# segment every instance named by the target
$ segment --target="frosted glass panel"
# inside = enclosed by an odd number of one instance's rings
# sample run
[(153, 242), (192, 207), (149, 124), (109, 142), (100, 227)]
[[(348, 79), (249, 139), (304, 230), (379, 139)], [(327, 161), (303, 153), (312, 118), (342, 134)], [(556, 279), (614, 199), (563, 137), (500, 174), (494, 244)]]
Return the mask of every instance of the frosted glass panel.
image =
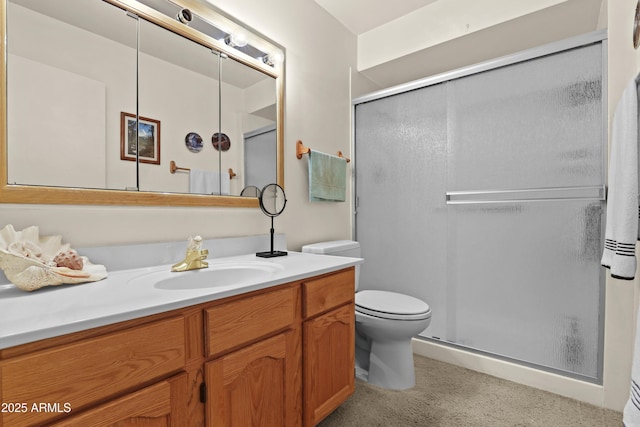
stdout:
[(277, 176), (276, 167), (277, 161), (276, 157), (277, 149), (276, 130), (274, 125), (263, 131), (253, 133), (250, 135), (245, 135), (244, 142), (244, 153), (245, 177), (244, 187), (251, 186), (255, 186), (260, 190), (268, 184), (277, 182)]
[(554, 202), (457, 205), (449, 206), (447, 265), (448, 273), (449, 321), (446, 339), (458, 344), (548, 367), (572, 372), (594, 378), (598, 378), (600, 354), (599, 344), (600, 330), (601, 269), (599, 265), (602, 207), (600, 202), (570, 201)]
[(448, 190), (460, 190), (565, 187), (596, 185), (603, 183), (602, 149), (603, 121), (602, 103), (602, 72), (601, 45), (592, 45), (484, 72), (449, 82), (449, 155), (451, 159)]
[(357, 170), (356, 182), (359, 205), (357, 209), (357, 238), (361, 245), (365, 262), (361, 269), (360, 289), (376, 289), (393, 290), (418, 297), (439, 308), (434, 312), (429, 331), (437, 335), (444, 330), (446, 278), (445, 264), (446, 222), (445, 192), (446, 174), (446, 111), (444, 85), (438, 85), (359, 105), (355, 109)]

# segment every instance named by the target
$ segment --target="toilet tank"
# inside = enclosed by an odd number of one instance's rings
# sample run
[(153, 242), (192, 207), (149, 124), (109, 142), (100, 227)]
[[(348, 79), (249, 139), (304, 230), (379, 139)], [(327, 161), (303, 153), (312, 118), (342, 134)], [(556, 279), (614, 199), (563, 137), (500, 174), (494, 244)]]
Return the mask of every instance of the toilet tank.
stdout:
[[(348, 257), (361, 258), (361, 250), (360, 245), (357, 241), (347, 240), (337, 240), (335, 241), (331, 241), (309, 244), (302, 247), (302, 252), (305, 253), (319, 254)], [(355, 265), (355, 289), (358, 290), (359, 280), (359, 271), (360, 265)]]
[(321, 254), (330, 255), (352, 257), (361, 257), (361, 252), (360, 245), (357, 241), (347, 240), (338, 240), (334, 241), (330, 241), (310, 244), (302, 247), (302, 252), (307, 253)]

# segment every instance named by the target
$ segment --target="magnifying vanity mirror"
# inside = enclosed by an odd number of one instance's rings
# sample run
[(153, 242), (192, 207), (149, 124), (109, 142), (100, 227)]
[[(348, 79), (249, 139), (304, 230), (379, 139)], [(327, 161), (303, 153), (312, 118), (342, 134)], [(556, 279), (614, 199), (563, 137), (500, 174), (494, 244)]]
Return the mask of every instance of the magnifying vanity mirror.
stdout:
[(0, 141), (0, 203), (116, 204), (258, 207), (258, 199), (244, 188), (260, 188), (273, 181), (283, 186), (283, 79), (282, 48), (217, 11), (205, 0), (2, 0), (4, 28), (3, 100), (6, 104)]

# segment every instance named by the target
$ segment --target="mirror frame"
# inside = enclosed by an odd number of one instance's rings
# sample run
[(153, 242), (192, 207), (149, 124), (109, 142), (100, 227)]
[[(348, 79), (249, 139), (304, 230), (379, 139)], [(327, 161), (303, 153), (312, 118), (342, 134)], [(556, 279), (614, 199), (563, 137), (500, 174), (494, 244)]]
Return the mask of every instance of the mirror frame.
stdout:
[[(0, 52), (1, 59), (0, 74), (0, 203), (33, 204), (156, 206), (250, 207), (259, 208), (258, 198), (237, 196), (221, 196), (174, 193), (79, 188), (18, 185), (8, 183), (7, 128), (7, 31), (7, 0), (0, 0), (0, 25), (1, 29)], [(234, 49), (155, 10), (134, 0), (103, 0), (204, 46), (225, 54), (231, 58), (274, 78), (276, 82), (276, 118), (277, 162), (276, 166), (277, 184), (284, 188), (284, 63), (271, 67)], [(191, 10), (195, 14), (217, 26), (227, 29), (241, 27), (238, 23), (227, 18), (210, 4), (200, 0), (172, 0), (173, 2)], [(248, 33), (249, 42), (257, 48), (267, 52), (275, 48), (280, 49), (284, 54), (284, 49), (261, 36), (250, 28), (242, 26)]]

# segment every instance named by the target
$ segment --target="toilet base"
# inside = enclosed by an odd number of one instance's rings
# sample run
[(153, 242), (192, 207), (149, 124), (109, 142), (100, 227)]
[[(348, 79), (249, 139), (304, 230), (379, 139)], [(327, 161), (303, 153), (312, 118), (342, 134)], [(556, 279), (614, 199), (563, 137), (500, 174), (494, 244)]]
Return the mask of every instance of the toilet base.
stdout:
[(367, 378), (368, 383), (387, 389), (398, 390), (405, 390), (415, 387), (415, 374), (413, 353), (410, 340), (402, 341), (380, 342), (371, 341), (371, 350), (369, 358), (369, 368)]
[(411, 340), (378, 342), (367, 339), (356, 331), (356, 341), (355, 374), (358, 379), (386, 389), (401, 390), (409, 389), (415, 387), (415, 373), (413, 353)]
[(431, 312), (426, 305), (428, 311), (421, 315), (416, 315), (417, 318), (404, 319), (400, 318), (388, 318), (369, 315), (356, 309), (356, 366), (367, 371), (367, 382), (376, 386), (392, 390), (404, 390), (414, 387), (416, 383), (413, 359), (413, 350), (411, 346), (411, 339), (427, 328), (431, 322)]
[(415, 371), (413, 353), (411, 342), (413, 337), (426, 329), (430, 323), (430, 313), (424, 314), (428, 317), (423, 319), (411, 320), (387, 319), (360, 312), (356, 308), (356, 352), (356, 366), (367, 372), (367, 382), (385, 389), (402, 390), (413, 388), (415, 384)]

